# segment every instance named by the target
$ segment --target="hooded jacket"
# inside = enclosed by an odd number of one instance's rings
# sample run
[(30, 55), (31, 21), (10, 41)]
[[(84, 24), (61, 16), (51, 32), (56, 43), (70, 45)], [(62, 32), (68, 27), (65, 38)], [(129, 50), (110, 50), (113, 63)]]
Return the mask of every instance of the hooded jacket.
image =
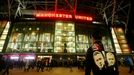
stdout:
[(95, 41), (97, 42), (93, 42), (95, 43), (87, 50), (86, 57), (85, 71), (85, 75), (91, 75), (91, 71), (93, 74), (94, 75), (119, 75), (117, 62), (116, 57), (114, 53), (115, 52), (110, 52), (106, 51), (108, 52), (105, 51), (103, 46), (101, 42), (102, 41)]

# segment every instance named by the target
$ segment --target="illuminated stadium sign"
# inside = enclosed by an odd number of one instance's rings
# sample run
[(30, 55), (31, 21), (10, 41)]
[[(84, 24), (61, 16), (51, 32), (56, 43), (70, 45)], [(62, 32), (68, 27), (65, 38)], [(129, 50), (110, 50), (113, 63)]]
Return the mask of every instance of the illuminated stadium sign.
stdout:
[(82, 20), (89, 21), (93, 21), (93, 18), (90, 16), (78, 15), (74, 15), (74, 16), (70, 14), (58, 13), (46, 12), (44, 13), (36, 13), (35, 16), (37, 18), (52, 18), (65, 19), (71, 19)]

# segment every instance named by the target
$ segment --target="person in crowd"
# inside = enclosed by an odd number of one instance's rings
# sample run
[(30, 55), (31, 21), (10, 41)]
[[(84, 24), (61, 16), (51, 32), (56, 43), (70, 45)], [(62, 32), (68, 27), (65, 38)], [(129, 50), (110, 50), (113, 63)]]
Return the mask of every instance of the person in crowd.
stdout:
[(132, 73), (134, 65), (134, 63), (132, 57), (128, 57), (130, 56), (126, 57), (126, 61), (129, 67), (129, 73)]
[(46, 70), (50, 71), (50, 66), (51, 60), (48, 58), (47, 57), (45, 61), (46, 65), (45, 63), (46, 67)]
[(44, 69), (46, 65), (45, 62), (46, 62), (44, 58), (41, 60), (41, 71), (44, 72)]
[(53, 64), (53, 59), (50, 59), (49, 64), (49, 70), (52, 70)]
[(74, 71), (72, 69), (72, 62), (73, 62), (71, 58), (68, 58), (67, 63), (68, 68), (69, 66), (70, 72)]
[(29, 62), (29, 60), (25, 60), (24, 72), (25, 71), (29, 71), (30, 60)]
[(102, 43), (102, 34), (100, 30), (96, 30), (92, 35), (92, 41), (93, 39), (92, 44), (92, 46), (87, 50), (85, 64), (85, 75), (91, 75), (91, 70), (93, 74), (94, 75), (119, 75), (118, 67), (117, 62), (118, 62), (116, 58), (115, 53), (110, 51), (109, 52), (105, 52), (108, 50), (105, 51)]
[(2, 75), (6, 65), (5, 66), (5, 62), (2, 54), (0, 54), (0, 75)]
[(32, 60), (31, 63), (31, 67), (33, 70), (36, 64), (35, 60)]
[(38, 73), (41, 69), (42, 72), (44, 72), (45, 63), (45, 59), (44, 58), (42, 59), (37, 61), (37, 71)]
[(84, 65), (85, 63), (84, 64), (85, 60), (83, 58), (79, 58), (78, 61), (78, 68), (79, 70), (83, 70), (84, 69)]
[(2, 75), (9, 75), (9, 71), (11, 67), (12, 64), (11, 63), (10, 59), (8, 58), (6, 59), (5, 60), (5, 68)]
[(80, 57), (77, 61), (77, 63), (78, 69), (82, 69), (80, 67), (81, 58)]
[(42, 64), (41, 60), (37, 60), (36, 67), (37, 65), (37, 71), (38, 73), (41, 68), (41, 62)]

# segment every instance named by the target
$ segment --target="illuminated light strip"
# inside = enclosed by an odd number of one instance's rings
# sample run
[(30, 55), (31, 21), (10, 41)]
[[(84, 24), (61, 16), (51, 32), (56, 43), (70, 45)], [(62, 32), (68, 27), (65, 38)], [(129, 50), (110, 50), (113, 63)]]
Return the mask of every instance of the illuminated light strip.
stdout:
[(10, 59), (19, 59), (19, 57), (17, 56), (11, 56)]
[[(35, 14), (36, 17), (39, 18), (37, 17), (42, 18), (59, 18), (72, 19), (73, 18), (71, 14), (67, 14), (57, 13), (39, 13)], [(89, 16), (87, 16), (75, 15), (75, 19), (80, 20), (93, 21), (93, 18)]]
[(25, 57), (25, 59), (34, 59), (36, 58), (32, 56), (29, 56)]

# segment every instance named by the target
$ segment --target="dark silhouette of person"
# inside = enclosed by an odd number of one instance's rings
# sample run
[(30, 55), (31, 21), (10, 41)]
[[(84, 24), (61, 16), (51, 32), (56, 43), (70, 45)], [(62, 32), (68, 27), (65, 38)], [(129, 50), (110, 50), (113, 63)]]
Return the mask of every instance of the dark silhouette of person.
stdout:
[(91, 47), (87, 50), (85, 64), (85, 75), (91, 75), (91, 70), (93, 74), (94, 75), (119, 75), (117, 62), (116, 59), (114, 52), (106, 52), (104, 49), (102, 42), (101, 43), (102, 38), (102, 34), (100, 30), (96, 30), (92, 35), (92, 38), (93, 42)]
[(6, 64), (5, 66), (5, 62), (2, 54), (0, 54), (0, 73), (2, 73), (2, 72), (5, 68)]
[(39, 72), (42, 67), (42, 62), (43, 61), (39, 60), (37, 62), (37, 72)]
[(5, 69), (2, 75), (9, 75), (9, 70), (11, 66), (11, 62), (9, 58), (8, 57), (5, 61)]
[(68, 44), (64, 43), (64, 53), (67, 53), (67, 48), (66, 50), (67, 45)]
[(67, 61), (67, 65), (70, 70), (70, 72), (74, 71), (72, 70), (72, 66), (73, 60), (70, 58), (68, 58)]
[(42, 59), (37, 61), (37, 71), (38, 73), (41, 69), (42, 72), (44, 72), (45, 63), (45, 59), (43, 57)]
[(126, 56), (126, 61), (129, 67), (129, 73), (132, 73), (134, 65), (134, 63), (132, 57), (128, 56), (127, 58)]

